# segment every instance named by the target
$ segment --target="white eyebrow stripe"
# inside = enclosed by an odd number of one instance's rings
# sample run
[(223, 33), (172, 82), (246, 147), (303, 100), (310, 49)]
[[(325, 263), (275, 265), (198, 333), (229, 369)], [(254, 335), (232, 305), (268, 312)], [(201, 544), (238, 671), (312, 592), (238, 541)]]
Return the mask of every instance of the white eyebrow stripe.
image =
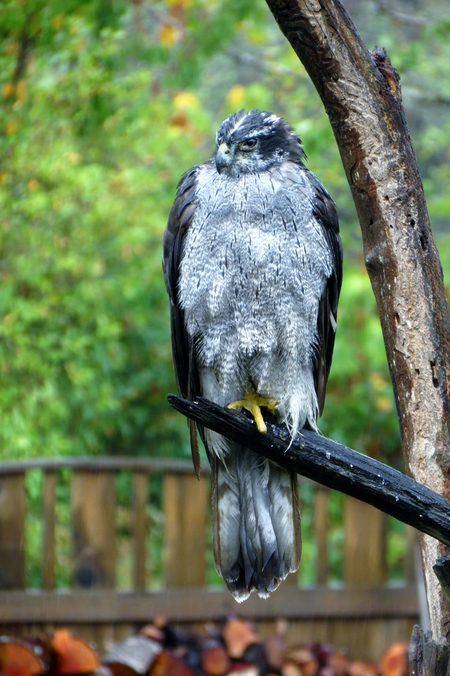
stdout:
[(230, 135), (233, 134), (243, 123), (246, 118), (247, 118), (247, 114), (245, 115), (244, 115), (239, 119), (230, 132), (229, 136)]
[(268, 117), (264, 119), (264, 124), (270, 123), (270, 124), (280, 120), (280, 119), (277, 115), (273, 114)]
[(261, 129), (252, 133), (252, 137), (269, 136), (270, 134), (269, 132), (273, 130), (265, 128), (264, 128), (262, 129)]

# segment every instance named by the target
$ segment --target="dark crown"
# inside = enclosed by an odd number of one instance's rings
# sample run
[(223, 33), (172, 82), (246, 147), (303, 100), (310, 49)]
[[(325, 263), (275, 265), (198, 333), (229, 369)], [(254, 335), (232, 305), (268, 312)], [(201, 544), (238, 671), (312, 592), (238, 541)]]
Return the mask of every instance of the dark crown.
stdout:
[(268, 111), (261, 111), (257, 109), (253, 109), (248, 112), (242, 109), (224, 120), (216, 135), (216, 142), (218, 146), (223, 142), (230, 144), (238, 143), (249, 138), (255, 138), (264, 139), (264, 150), (267, 154), (282, 150), (289, 154), (290, 158), (294, 161), (300, 162), (305, 156), (300, 140), (291, 127), (284, 119)]

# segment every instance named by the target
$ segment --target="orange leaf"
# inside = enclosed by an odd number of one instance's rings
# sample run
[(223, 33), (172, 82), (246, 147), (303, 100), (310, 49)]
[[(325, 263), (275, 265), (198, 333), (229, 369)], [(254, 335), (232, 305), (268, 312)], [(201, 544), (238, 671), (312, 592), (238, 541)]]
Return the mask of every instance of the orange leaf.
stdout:
[(0, 673), (4, 676), (36, 676), (43, 673), (45, 669), (43, 662), (35, 653), (32, 646), (21, 640), (6, 637), (2, 637), (0, 644)]
[(60, 629), (55, 631), (51, 644), (57, 656), (58, 674), (82, 674), (91, 672), (98, 668), (100, 661), (98, 656), (94, 649), (85, 641), (79, 637), (75, 636), (67, 629)]

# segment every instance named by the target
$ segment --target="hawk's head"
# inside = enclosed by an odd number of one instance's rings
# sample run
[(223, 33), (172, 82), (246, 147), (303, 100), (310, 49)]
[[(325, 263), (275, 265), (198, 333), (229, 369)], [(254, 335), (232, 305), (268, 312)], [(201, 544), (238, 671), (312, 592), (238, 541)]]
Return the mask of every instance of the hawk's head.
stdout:
[(289, 160), (299, 163), (305, 156), (300, 140), (291, 127), (281, 118), (267, 111), (261, 111), (254, 109), (248, 112), (241, 110), (229, 116), (222, 124), (216, 133), (216, 150), (214, 156), (218, 172), (237, 176), (243, 173), (258, 173), (264, 171), (277, 164)]

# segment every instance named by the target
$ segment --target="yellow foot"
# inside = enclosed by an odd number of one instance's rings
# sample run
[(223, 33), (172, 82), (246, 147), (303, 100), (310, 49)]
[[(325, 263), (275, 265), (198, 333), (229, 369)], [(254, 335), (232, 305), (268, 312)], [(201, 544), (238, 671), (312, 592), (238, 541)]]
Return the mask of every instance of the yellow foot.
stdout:
[(263, 397), (254, 392), (250, 392), (245, 395), (243, 399), (230, 403), (227, 407), (235, 410), (246, 409), (253, 415), (257, 428), (260, 433), (267, 433), (267, 427), (264, 421), (261, 411), (261, 407), (267, 408), (271, 413), (275, 413), (279, 405), (275, 399)]

